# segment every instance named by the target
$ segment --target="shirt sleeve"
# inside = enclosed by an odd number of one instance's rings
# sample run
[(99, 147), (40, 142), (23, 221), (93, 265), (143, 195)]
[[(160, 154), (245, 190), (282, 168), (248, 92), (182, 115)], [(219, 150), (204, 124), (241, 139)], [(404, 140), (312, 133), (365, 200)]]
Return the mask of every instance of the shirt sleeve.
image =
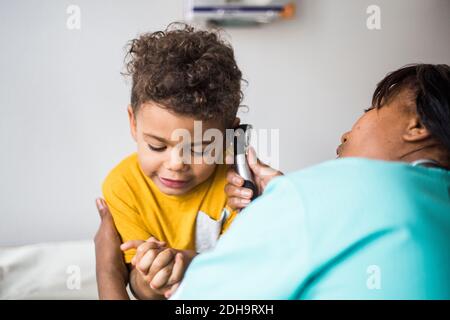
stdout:
[[(126, 186), (125, 182), (121, 183), (120, 181), (107, 179), (103, 185), (103, 194), (114, 220), (116, 228), (123, 242), (126, 242), (130, 240), (147, 240), (151, 235), (147, 230), (141, 216), (135, 207), (132, 205), (133, 201), (133, 194)], [(130, 263), (137, 250), (133, 249), (125, 252), (124, 257), (126, 263)]]
[[(293, 185), (285, 177), (280, 177), (273, 180), (266, 189), (263, 195), (258, 198), (245, 209), (240, 212), (229, 229), (219, 240), (215, 248), (196, 257), (188, 268), (182, 283), (172, 299), (263, 299), (267, 297), (285, 299), (295, 293), (298, 281), (306, 272), (308, 250), (302, 212), (302, 205)], [(296, 249), (295, 256), (291, 253)]]

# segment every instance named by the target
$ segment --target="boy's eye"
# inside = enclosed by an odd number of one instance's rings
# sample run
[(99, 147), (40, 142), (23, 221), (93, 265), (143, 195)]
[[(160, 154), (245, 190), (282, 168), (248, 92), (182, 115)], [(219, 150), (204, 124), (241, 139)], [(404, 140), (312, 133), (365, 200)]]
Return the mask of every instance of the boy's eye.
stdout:
[(205, 152), (204, 150), (196, 151), (195, 152), (194, 148), (191, 148), (191, 151), (193, 155), (198, 156), (203, 156)]
[(203, 156), (211, 152), (213, 148), (214, 147), (210, 145), (203, 149), (192, 147), (191, 146), (191, 151), (194, 156)]
[(155, 147), (149, 144), (148, 145), (149, 149), (153, 151), (160, 152), (164, 151), (167, 147), (166, 146), (160, 147)]

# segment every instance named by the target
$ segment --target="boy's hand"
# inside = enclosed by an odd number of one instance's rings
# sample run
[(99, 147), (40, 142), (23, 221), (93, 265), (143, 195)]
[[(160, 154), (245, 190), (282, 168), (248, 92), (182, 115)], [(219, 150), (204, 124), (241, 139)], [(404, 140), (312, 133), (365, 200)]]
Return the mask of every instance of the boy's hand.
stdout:
[(165, 296), (165, 298), (169, 298), (173, 294), (180, 283), (189, 264), (196, 255), (194, 251), (188, 250), (177, 250), (169, 248), (160, 253), (155, 259), (150, 268), (149, 274), (154, 276), (149, 286), (158, 293)]
[[(225, 192), (228, 198), (227, 205), (233, 210), (245, 208), (250, 202), (253, 195), (251, 189), (241, 187), (244, 185), (244, 179), (238, 175), (234, 169), (230, 168), (227, 174), (227, 179), (228, 183), (225, 187)], [(248, 164), (254, 176), (256, 186), (258, 190), (258, 195), (263, 193), (264, 190), (268, 183), (275, 177), (283, 175), (283, 173), (270, 167), (259, 160), (253, 147), (250, 147), (248, 155)], [(226, 160), (227, 164), (235, 163), (233, 157), (227, 157)]]
[(134, 267), (138, 272), (146, 284), (149, 285), (153, 292), (166, 298), (170, 297), (176, 289), (181, 281), (188, 265), (195, 255), (195, 252), (188, 250), (177, 250), (172, 248), (168, 248), (165, 243), (159, 241), (153, 237), (146, 241), (134, 240), (122, 244), (121, 249), (125, 251), (135, 247), (137, 251), (131, 262)]

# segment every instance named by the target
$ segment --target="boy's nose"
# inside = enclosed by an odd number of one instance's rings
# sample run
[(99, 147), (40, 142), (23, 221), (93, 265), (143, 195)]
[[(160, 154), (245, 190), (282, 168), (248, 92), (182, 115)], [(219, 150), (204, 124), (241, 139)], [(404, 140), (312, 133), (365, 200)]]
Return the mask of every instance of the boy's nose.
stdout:
[(181, 152), (172, 151), (169, 158), (167, 162), (166, 160), (166, 167), (168, 170), (175, 171), (181, 171), (187, 167), (188, 167), (188, 164), (185, 163), (183, 157), (180, 153)]

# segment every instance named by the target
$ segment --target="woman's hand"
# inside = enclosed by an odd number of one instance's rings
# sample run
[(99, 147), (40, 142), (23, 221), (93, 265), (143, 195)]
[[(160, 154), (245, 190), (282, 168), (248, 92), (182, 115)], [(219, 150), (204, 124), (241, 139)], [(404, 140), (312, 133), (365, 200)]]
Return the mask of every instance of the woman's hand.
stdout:
[[(245, 208), (251, 201), (253, 194), (252, 190), (247, 188), (243, 188), (244, 179), (238, 175), (236, 171), (232, 168), (229, 168), (227, 175), (227, 179), (228, 183), (225, 187), (225, 192), (228, 196), (227, 205), (234, 210)], [(248, 155), (248, 164), (254, 176), (256, 186), (258, 190), (258, 195), (263, 193), (266, 186), (275, 177), (283, 175), (283, 173), (263, 163), (257, 158), (255, 150), (251, 147), (250, 147)], [(233, 158), (227, 157), (227, 163), (229, 164), (233, 163)]]
[(122, 251), (120, 250), (121, 240), (115, 226), (113, 219), (105, 201), (99, 198), (96, 202), (97, 207), (101, 220), (99, 228), (94, 238), (96, 258), (96, 271), (99, 299), (118, 300), (129, 299), (126, 289), (128, 283), (129, 275), (128, 269), (124, 261)]

